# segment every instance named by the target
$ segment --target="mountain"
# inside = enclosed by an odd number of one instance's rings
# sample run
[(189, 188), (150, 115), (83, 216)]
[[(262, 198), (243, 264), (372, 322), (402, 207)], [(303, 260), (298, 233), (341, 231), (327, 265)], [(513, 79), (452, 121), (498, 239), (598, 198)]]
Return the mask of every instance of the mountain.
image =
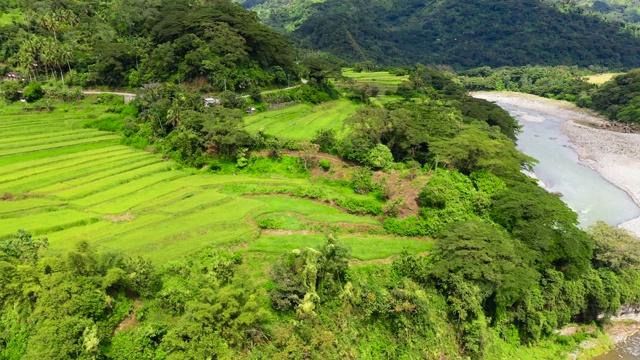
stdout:
[[(352, 61), (372, 60), (384, 64), (412, 64), (417, 62), (466, 68), (484, 65), (492, 66), (549, 65), (568, 64), (584, 66), (598, 65), (616, 68), (640, 66), (640, 39), (625, 29), (624, 23), (609, 21), (569, 3), (562, 7), (539, 0), (416, 0), (328, 0), (321, 2), (302, 0), (267, 0), (258, 4), (244, 3), (257, 9), (265, 22), (278, 29), (288, 30), (291, 37), (305, 46), (325, 51)], [(285, 7), (295, 9), (288, 17), (280, 15)]]

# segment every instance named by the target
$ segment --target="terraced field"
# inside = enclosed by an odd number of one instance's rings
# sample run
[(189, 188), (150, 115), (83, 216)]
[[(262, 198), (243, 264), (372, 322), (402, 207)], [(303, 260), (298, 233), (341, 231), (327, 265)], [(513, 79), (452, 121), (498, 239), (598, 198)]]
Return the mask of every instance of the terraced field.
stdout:
[(277, 110), (263, 112), (256, 115), (246, 117), (245, 121), (247, 125), (246, 129), (251, 132), (263, 131), (265, 133), (281, 137), (298, 140), (307, 140), (312, 138), (318, 129), (331, 129), (335, 130), (340, 134), (344, 120), (354, 114), (359, 107), (357, 104), (345, 99), (335, 101), (314, 106), (307, 104), (301, 104)]
[[(104, 111), (98, 105), (45, 114), (25, 113), (18, 107), (4, 107), (0, 111), (0, 238), (9, 237), (20, 229), (48, 238), (52, 249), (70, 249), (79, 241), (85, 240), (104, 248), (122, 250), (131, 255), (143, 255), (158, 263), (182, 256), (209, 244), (243, 244), (247, 253), (274, 256), (293, 247), (316, 246), (322, 243), (321, 228), (332, 226), (350, 230), (355, 234), (344, 237), (344, 241), (354, 249), (354, 258), (361, 260), (370, 260), (397, 255), (405, 248), (414, 253), (430, 250), (431, 243), (411, 239), (377, 238), (356, 233), (380, 228), (380, 222), (375, 218), (351, 215), (333, 207), (313, 201), (285, 196), (241, 196), (228, 189), (256, 186), (310, 186), (309, 180), (300, 178), (256, 177), (245, 175), (219, 175), (181, 170), (172, 162), (163, 160), (160, 156), (121, 145), (118, 134), (83, 128), (93, 112)], [(355, 107), (349, 102), (336, 102), (320, 115), (332, 114), (332, 110), (354, 111)], [(261, 238), (258, 226), (265, 221), (271, 226)], [(295, 133), (296, 126), (283, 124), (280, 131)], [(363, 195), (349, 194), (349, 189), (332, 189), (355, 198)], [(340, 121), (321, 118), (320, 122)], [(289, 234), (282, 237), (277, 231)]]
[(358, 73), (349, 68), (345, 68), (342, 72), (343, 76), (354, 79), (355, 81), (366, 84), (373, 85), (377, 86), (383, 89), (394, 89), (404, 81), (408, 79), (408, 76), (397, 76), (384, 71), (376, 72), (362, 72)]

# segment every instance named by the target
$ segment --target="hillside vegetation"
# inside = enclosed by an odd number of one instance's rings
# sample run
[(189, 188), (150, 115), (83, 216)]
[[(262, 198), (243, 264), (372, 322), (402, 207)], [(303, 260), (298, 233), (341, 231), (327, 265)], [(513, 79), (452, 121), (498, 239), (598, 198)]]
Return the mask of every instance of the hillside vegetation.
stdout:
[[(204, 358), (349, 359), (372, 358), (480, 359), (521, 358), (564, 358), (584, 340), (603, 341), (600, 331), (563, 336), (554, 331), (571, 322), (602, 325), (624, 304), (640, 303), (637, 239), (601, 223), (586, 233), (577, 227), (577, 216), (556, 196), (548, 193), (520, 172), (535, 161), (517, 151), (514, 143), (519, 129), (514, 119), (494, 104), (471, 97), (447, 75), (418, 65), (405, 76), (359, 73), (353, 80), (328, 81), (337, 74), (319, 69), (309, 85), (251, 98), (260, 114), (247, 116), (235, 108), (239, 98), (230, 98), (218, 106), (204, 107), (198, 96), (172, 84), (147, 86), (129, 106), (111, 95), (61, 102), (52, 88), (44, 87), (45, 99), (32, 104), (4, 106), (0, 118), (0, 193), (0, 264), (4, 275), (0, 295), (0, 353), (7, 358), (200, 359)], [(253, 119), (277, 118), (290, 111), (280, 123), (315, 124), (309, 117), (330, 118), (315, 131), (298, 131), (303, 125), (278, 127), (272, 132), (245, 126)], [(345, 106), (354, 112), (346, 118), (334, 117), (334, 106)], [(374, 89), (399, 80), (400, 86), (382, 95)], [(270, 111), (264, 101), (280, 101), (291, 106)], [(121, 144), (130, 144), (147, 151), (135, 150)]]
[(291, 36), (310, 48), (326, 51), (351, 61), (370, 61), (390, 65), (422, 63), (467, 68), (481, 66), (564, 65), (601, 65), (616, 68), (640, 66), (640, 56), (635, 49), (640, 48), (640, 39), (623, 29), (623, 23), (609, 22), (574, 5), (568, 5), (561, 9), (540, 0), (424, 1), (403, 0), (391, 3), (386, 1), (328, 0), (320, 3), (299, 1), (287, 2), (286, 6), (300, 8), (289, 18), (279, 15), (280, 2), (267, 0), (258, 5), (259, 9), (270, 8), (270, 12), (262, 12), (267, 22), (292, 30)]
[(209, 90), (239, 90), (276, 84), (286, 85), (289, 77), (296, 80), (300, 71), (294, 71), (294, 52), (289, 43), (277, 32), (260, 23), (255, 14), (228, 0), (205, 1), (194, 4), (186, 0), (137, 0), (98, 2), (92, 1), (11, 1), (0, 3), (3, 15), (0, 25), (0, 60), (31, 79), (57, 78), (68, 84), (88, 86), (104, 85), (120, 87), (137, 87), (152, 82), (172, 81), (192, 83), (196, 87), (204, 87)]
[[(581, 79), (608, 67), (640, 66), (639, 40), (617, 23), (605, 22), (571, 6), (555, 7), (533, 0), (430, 1), (249, 1), (307, 48), (296, 52), (280, 33), (261, 24), (256, 14), (229, 0), (67, 0), (45, 1), (8, 0), (0, 2), (0, 59), (3, 71), (23, 71), (0, 84), (0, 359), (432, 359), (564, 359), (584, 341), (607, 343), (602, 331), (624, 305), (640, 305), (640, 246), (631, 234), (599, 222), (586, 232), (578, 227), (578, 217), (567, 205), (523, 173), (537, 163), (514, 146), (521, 128), (513, 117), (495, 104), (469, 96), (465, 87), (516, 88), (588, 104), (601, 104), (617, 116), (635, 111), (636, 72), (618, 77), (599, 88)], [(481, 68), (456, 75), (416, 61), (449, 69), (454, 66), (573, 63), (592, 66), (590, 72), (574, 67)], [(126, 105), (121, 95), (85, 95), (87, 86), (135, 88), (135, 99)], [(342, 72), (335, 55), (360, 61)], [(556, 330), (574, 323), (580, 330), (566, 336)], [(388, 72), (380, 64), (405, 65)]]

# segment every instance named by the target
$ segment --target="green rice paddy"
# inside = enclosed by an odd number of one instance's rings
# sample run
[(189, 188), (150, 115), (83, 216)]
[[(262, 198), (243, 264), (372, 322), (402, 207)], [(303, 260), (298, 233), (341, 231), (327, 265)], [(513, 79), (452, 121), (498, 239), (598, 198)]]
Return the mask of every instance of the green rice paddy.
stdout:
[[(347, 214), (336, 208), (313, 201), (282, 196), (242, 196), (222, 191), (226, 185), (277, 186), (297, 186), (310, 184), (307, 179), (270, 176), (218, 175), (182, 170), (175, 164), (156, 155), (121, 145), (118, 134), (81, 128), (92, 117), (88, 114), (103, 112), (102, 107), (85, 105), (53, 113), (25, 113), (17, 106), (0, 108), (0, 195), (0, 238), (7, 238), (21, 229), (48, 239), (52, 250), (71, 249), (78, 241), (87, 241), (103, 248), (123, 251), (132, 256), (142, 255), (160, 263), (191, 253), (210, 244), (230, 245), (247, 244), (246, 250), (252, 253), (263, 252), (269, 255), (297, 247), (322, 244), (322, 236), (261, 236), (255, 219), (271, 217), (290, 223), (295, 230), (308, 224), (381, 226), (377, 219)], [(265, 113), (257, 123), (254, 116), (247, 120), (253, 130), (270, 123), (271, 130), (295, 138), (311, 137), (317, 128), (331, 127), (340, 128), (342, 120), (357, 109), (357, 105), (342, 100), (317, 107), (306, 105)], [(398, 255), (405, 247), (415, 253), (429, 250), (431, 243), (409, 239), (392, 239), (350, 235), (340, 239), (352, 248), (356, 259), (367, 260)]]
[(395, 88), (401, 84), (404, 80), (408, 80), (408, 76), (398, 76), (384, 71), (376, 72), (356, 72), (349, 68), (346, 68), (342, 70), (343, 77), (351, 78), (360, 83), (368, 84), (377, 86), (381, 88)]
[(308, 140), (314, 137), (317, 130), (324, 129), (334, 129), (341, 135), (344, 120), (353, 115), (360, 106), (346, 99), (339, 100), (317, 105), (301, 104), (277, 110), (263, 112), (256, 115), (245, 117), (247, 131), (254, 132), (261, 131), (268, 134), (291, 139), (300, 140)]

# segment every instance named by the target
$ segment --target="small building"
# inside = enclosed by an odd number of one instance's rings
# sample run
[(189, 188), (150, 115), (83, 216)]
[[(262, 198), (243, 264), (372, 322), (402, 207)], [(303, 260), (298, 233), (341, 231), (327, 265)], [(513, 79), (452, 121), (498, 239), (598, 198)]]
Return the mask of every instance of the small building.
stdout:
[(17, 72), (8, 72), (5, 77), (6, 80), (13, 81), (21, 81), (25, 80), (25, 77), (21, 74)]
[(213, 106), (221, 105), (221, 101), (220, 99), (212, 98), (204, 98), (204, 105), (207, 107), (214, 105)]
[(246, 109), (248, 110), (246, 111), (248, 115), (252, 115), (256, 112), (256, 108), (254, 107), (250, 107)]

